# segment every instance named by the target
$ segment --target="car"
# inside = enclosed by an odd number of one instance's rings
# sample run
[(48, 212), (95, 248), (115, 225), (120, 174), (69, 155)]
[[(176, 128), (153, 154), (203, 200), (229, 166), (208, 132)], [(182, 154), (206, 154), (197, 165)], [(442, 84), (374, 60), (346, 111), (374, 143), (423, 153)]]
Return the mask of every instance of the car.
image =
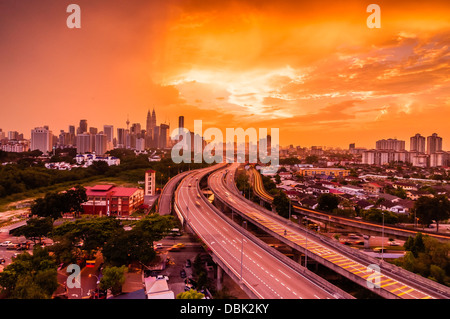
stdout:
[(186, 246), (182, 243), (177, 243), (175, 246), (179, 248), (183, 248)]
[(158, 249), (158, 250), (163, 248), (163, 247), (162, 243), (157, 243), (156, 245), (156, 249)]
[(0, 264), (4, 264), (6, 262), (5, 258), (0, 258)]
[(190, 268), (191, 266), (191, 261), (192, 260), (188, 259), (186, 261), (186, 268)]
[(17, 245), (15, 244), (11, 243), (7, 245), (6, 249), (8, 250), (12, 250), (16, 249)]
[(10, 244), (12, 244), (12, 242), (10, 241), (7, 241), (0, 243), (1, 248), (2, 247), (6, 247)]
[(181, 278), (186, 278), (186, 273), (184, 269), (181, 269), (180, 274)]

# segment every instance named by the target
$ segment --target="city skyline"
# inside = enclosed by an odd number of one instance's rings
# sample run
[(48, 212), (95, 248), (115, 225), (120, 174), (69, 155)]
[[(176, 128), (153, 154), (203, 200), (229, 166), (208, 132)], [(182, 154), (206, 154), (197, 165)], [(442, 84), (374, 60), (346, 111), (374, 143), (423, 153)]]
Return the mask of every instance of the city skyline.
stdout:
[(173, 1), (135, 1), (120, 7), (105, 1), (77, 1), (81, 8), (81, 29), (68, 29), (65, 23), (67, 17), (66, 4), (43, 1), (36, 3), (15, 3), (0, 10), (0, 34), (4, 40), (0, 46), (1, 75), (0, 100), (3, 109), (0, 126), (5, 131), (19, 131), (29, 138), (31, 129), (48, 125), (54, 133), (77, 124), (78, 119), (88, 119), (90, 125), (100, 129), (107, 123), (115, 128), (126, 127), (126, 120), (145, 126), (145, 115), (148, 109), (158, 109), (158, 121), (176, 126), (180, 115), (184, 116), (185, 127), (192, 131), (194, 119), (204, 120), (204, 127), (280, 128), (280, 145), (317, 145), (346, 148), (353, 142), (358, 147), (372, 148), (377, 138), (395, 138), (409, 142), (410, 137), (417, 133), (428, 136), (435, 132), (444, 137), (442, 149), (449, 150), (450, 127), (447, 123), (450, 113), (450, 101), (446, 93), (450, 90), (448, 57), (450, 53), (449, 20), (450, 8), (445, 1), (430, 1), (425, 4), (417, 1), (377, 2), (381, 8), (381, 29), (371, 29), (366, 26), (367, 4), (360, 1), (349, 1), (338, 6), (329, 1), (313, 4), (300, 1), (231, 1), (227, 2)]

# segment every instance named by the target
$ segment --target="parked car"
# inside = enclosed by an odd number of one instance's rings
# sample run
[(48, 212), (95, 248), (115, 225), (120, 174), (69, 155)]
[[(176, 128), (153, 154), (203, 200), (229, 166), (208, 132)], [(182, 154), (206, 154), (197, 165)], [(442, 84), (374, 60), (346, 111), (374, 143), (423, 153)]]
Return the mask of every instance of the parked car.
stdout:
[(10, 244), (12, 244), (12, 242), (10, 241), (7, 241), (0, 243), (1, 248), (2, 247), (6, 247)]
[(182, 278), (186, 278), (186, 273), (184, 269), (183, 268), (180, 272), (181, 279)]
[(188, 259), (186, 261), (186, 268), (190, 268), (191, 266), (191, 261), (192, 260)]
[(17, 248), (17, 245), (12, 243), (11, 243), (7, 245), (6, 249), (9, 250), (13, 250)]

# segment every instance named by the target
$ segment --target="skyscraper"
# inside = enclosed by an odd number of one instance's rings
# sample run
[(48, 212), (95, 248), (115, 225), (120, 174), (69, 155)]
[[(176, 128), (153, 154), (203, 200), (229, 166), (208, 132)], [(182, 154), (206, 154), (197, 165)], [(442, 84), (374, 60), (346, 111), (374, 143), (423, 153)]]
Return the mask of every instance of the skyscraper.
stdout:
[(151, 136), (152, 132), (152, 117), (150, 111), (151, 110), (148, 110), (146, 122), (146, 132), (147, 136)]
[(86, 119), (82, 119), (81, 121), (80, 119), (80, 123), (79, 126), (77, 130), (77, 134), (82, 134), (88, 131), (88, 126), (87, 121)]
[(117, 128), (117, 148), (125, 148), (126, 140), (126, 130), (123, 128)]
[(36, 127), (35, 129), (31, 130), (31, 146), (30, 150), (39, 150), (43, 152), (44, 153), (53, 151), (52, 150), (52, 140), (53, 138), (52, 131), (49, 130), (47, 125), (47, 127)]
[(442, 138), (437, 135), (437, 133), (433, 133), (432, 135), (427, 137), (427, 154), (433, 154), (437, 152), (442, 151)]
[(178, 134), (180, 135), (179, 140), (181, 140), (181, 137), (183, 133), (184, 125), (184, 116), (179, 116), (178, 125)]
[(410, 138), (410, 151), (413, 152), (425, 153), (425, 137), (420, 135), (421, 134), (416, 134), (416, 135)]
[(151, 127), (153, 131), (156, 127), (156, 115), (154, 107), (153, 109), (151, 119)]
[(92, 151), (91, 140), (91, 135), (88, 133), (84, 133), (82, 134), (78, 134), (76, 137), (77, 152), (78, 154), (82, 154), (87, 153)]
[(101, 132), (95, 135), (95, 151), (96, 155), (103, 155), (106, 153), (107, 149), (107, 135), (102, 132)]

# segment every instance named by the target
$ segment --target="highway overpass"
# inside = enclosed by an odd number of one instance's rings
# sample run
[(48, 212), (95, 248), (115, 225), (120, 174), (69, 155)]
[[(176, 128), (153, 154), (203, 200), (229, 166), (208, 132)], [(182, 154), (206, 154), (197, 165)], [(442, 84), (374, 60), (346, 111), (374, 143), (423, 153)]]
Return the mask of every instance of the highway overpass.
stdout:
[[(292, 205), (294, 212), (301, 215), (310, 217), (314, 219), (319, 220), (326, 224), (330, 223), (337, 224), (356, 229), (366, 231), (367, 234), (376, 235), (381, 235), (383, 231), (385, 235), (401, 239), (406, 239), (411, 236), (413, 237), (419, 232), (415, 230), (389, 225), (385, 225), (361, 220), (353, 218), (345, 217), (329, 214), (315, 210), (306, 208), (305, 208), (295, 204)], [(261, 176), (257, 170), (251, 167), (250, 172), (252, 177), (252, 181), (254, 193), (256, 195), (262, 200), (272, 205), (273, 197), (264, 188)], [(450, 235), (437, 233), (428, 231), (419, 231), (439, 240), (444, 241), (450, 240)]]
[[(252, 297), (257, 298), (279, 299), (283, 298), (290, 299), (303, 298), (307, 299), (342, 298), (353, 298), (349, 294), (334, 286), (277, 251), (272, 249), (254, 235), (232, 222), (203, 196), (199, 184), (200, 180), (214, 171), (224, 166), (222, 163), (215, 166), (190, 172), (180, 182), (175, 192), (174, 209), (182, 223), (186, 223), (202, 240), (210, 250), (214, 261)], [(218, 271), (219, 280), (222, 274)]]
[[(385, 298), (419, 299), (442, 298), (450, 298), (450, 292), (449, 288), (385, 262), (368, 256), (358, 250), (352, 249), (324, 236), (316, 233), (277, 215), (250, 201), (241, 196), (235, 185), (234, 179), (235, 171), (239, 164), (232, 165), (212, 173), (208, 179), (208, 184), (215, 196), (215, 201), (219, 201), (221, 205), (227, 206), (244, 218), (295, 250), (307, 255), (307, 258), (311, 258), (349, 279), (367, 288), (369, 280), (377, 285), (373, 292)], [(379, 273), (373, 273), (373, 270), (379, 267)]]

